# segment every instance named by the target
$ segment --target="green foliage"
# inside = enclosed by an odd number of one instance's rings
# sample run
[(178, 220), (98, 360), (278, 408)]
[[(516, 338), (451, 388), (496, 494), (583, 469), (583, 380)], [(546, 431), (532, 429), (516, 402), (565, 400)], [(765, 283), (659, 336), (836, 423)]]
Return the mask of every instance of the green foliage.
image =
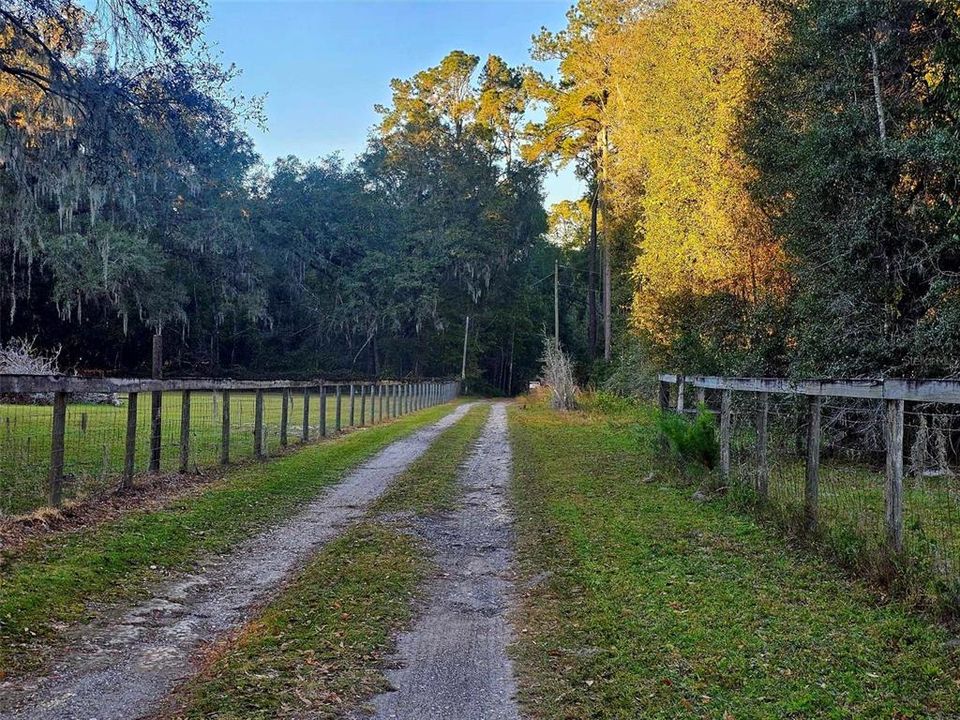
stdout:
[(657, 426), (661, 435), (667, 442), (671, 450), (683, 469), (692, 465), (711, 471), (715, 468), (719, 460), (719, 447), (716, 435), (716, 424), (713, 414), (708, 411), (705, 406), (700, 406), (695, 419), (691, 421), (678, 414), (670, 412), (662, 412), (657, 420)]
[(952, 375), (957, 371), (958, 267), (957, 220), (954, 197), (960, 184), (960, 140), (955, 131), (955, 118), (960, 105), (958, 66), (960, 51), (956, 3), (937, 0), (910, 0), (864, 3), (857, 0), (816, 0), (786, 4), (786, 28), (769, 61), (755, 80), (746, 144), (759, 173), (753, 188), (790, 252), (795, 283), (791, 300), (793, 318), (785, 333), (792, 338), (790, 364), (794, 374), (838, 376), (879, 375)]

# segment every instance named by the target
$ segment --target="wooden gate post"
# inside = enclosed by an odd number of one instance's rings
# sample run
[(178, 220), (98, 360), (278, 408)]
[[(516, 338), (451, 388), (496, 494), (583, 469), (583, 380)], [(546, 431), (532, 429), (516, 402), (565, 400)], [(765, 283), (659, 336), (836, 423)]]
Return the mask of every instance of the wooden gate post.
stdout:
[[(151, 395), (151, 425), (149, 471), (156, 472), (160, 471), (161, 455), (162, 408), (162, 391), (154, 391)], [(153, 335), (152, 358), (152, 379), (162, 379), (162, 335), (157, 333)]]
[(179, 469), (181, 473), (187, 473), (189, 470), (190, 454), (190, 447), (191, 399), (191, 390), (185, 390), (181, 392), (181, 417), (180, 438)]
[(124, 490), (133, 487), (133, 475), (137, 452), (137, 393), (127, 393), (127, 435), (123, 453), (123, 476), (120, 480), (120, 488)]
[(732, 390), (724, 389), (721, 395), (720, 441), (720, 468), (722, 476), (725, 478), (729, 477), (731, 468), (731, 437), (732, 415)]
[(288, 443), (288, 438), (289, 402), (290, 394), (289, 389), (284, 388), (281, 392), (281, 409), (280, 432), (279, 442), (281, 447), (287, 447)]
[(230, 452), (231, 418), (230, 414), (231, 398), (231, 394), (229, 390), (222, 391), (222, 411), (221, 434), (221, 464), (225, 465), (230, 463)]
[(335, 391), (336, 395), (335, 410), (335, 432), (340, 433), (342, 426), (342, 389), (340, 384), (338, 383)]
[(678, 375), (677, 384), (677, 394), (676, 413), (682, 416), (685, 408), (685, 390), (686, 386), (685, 377), (682, 375)]
[(809, 401), (806, 458), (805, 494), (804, 509), (806, 528), (811, 531), (816, 531), (819, 524), (819, 475), (820, 453), (820, 436), (822, 397), (818, 396), (811, 396)]
[(768, 446), (769, 394), (763, 391), (759, 395), (760, 407), (758, 417), (758, 471), (755, 489), (763, 502), (768, 501), (769, 491), (769, 469)]
[(903, 399), (886, 400), (886, 476), (885, 499), (885, 519), (888, 548), (893, 555), (900, 555), (903, 551), (904, 512), (903, 463), (904, 437), (904, 416), (905, 404)]
[(310, 437), (310, 388), (305, 388), (303, 392), (303, 412), (301, 438), (302, 442), (305, 443), (309, 441)]
[(326, 386), (321, 384), (320, 391), (320, 404), (319, 431), (321, 439), (327, 437), (327, 425), (326, 421), (327, 409), (327, 403)]
[(127, 394), (127, 415), (124, 462), (124, 468), (120, 488), (125, 489), (132, 487), (135, 467), (135, 461), (137, 426), (137, 416), (138, 394), (134, 392)]
[(54, 395), (51, 442), (51, 458), (49, 478), (49, 502), (52, 507), (59, 507), (62, 502), (62, 491), (65, 457), (65, 432), (66, 426), (67, 392), (57, 391)]
[(706, 405), (706, 389), (702, 387), (696, 387), (696, 404), (698, 410)]
[(353, 383), (350, 383), (349, 388), (349, 405), (348, 418), (349, 420), (348, 427), (352, 428), (355, 423), (355, 387)]
[(255, 396), (254, 439), (254, 453), (256, 458), (261, 459), (265, 456), (265, 452), (264, 425), (263, 421), (264, 409), (264, 394), (262, 389), (257, 389)]

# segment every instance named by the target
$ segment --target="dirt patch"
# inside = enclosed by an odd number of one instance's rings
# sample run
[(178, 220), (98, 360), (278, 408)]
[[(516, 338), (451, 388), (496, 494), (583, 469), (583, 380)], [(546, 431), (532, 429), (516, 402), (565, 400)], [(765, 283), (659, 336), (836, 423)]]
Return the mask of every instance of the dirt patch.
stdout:
[(506, 650), (514, 635), (507, 616), (513, 593), (513, 530), (506, 497), (511, 473), (511, 455), (504, 404), (495, 404), (481, 436), (460, 473), (463, 496), (456, 510), (443, 516), (418, 523), (418, 528), (430, 545), (438, 571), (428, 590), (428, 600), (423, 613), (410, 630), (401, 635), (387, 675), (394, 690), (373, 699), (375, 720), (450, 720), (517, 720), (516, 689), (512, 665)]
[(438, 434), (465, 415), (470, 405), (464, 405), (433, 425), (387, 447), (286, 522), (243, 543), (226, 557), (212, 558), (194, 574), (181, 577), (158, 588), (151, 599), (135, 607), (107, 612), (94, 624), (80, 629), (72, 639), (71, 649), (48, 677), (0, 684), (0, 719), (23, 717), (64, 720), (128, 720), (150, 714), (174, 684), (193, 674), (196, 654), (203, 645), (240, 626), (250, 615), (252, 610), (325, 543), (364, 516), (367, 507), (382, 494), (395, 477), (426, 450)]

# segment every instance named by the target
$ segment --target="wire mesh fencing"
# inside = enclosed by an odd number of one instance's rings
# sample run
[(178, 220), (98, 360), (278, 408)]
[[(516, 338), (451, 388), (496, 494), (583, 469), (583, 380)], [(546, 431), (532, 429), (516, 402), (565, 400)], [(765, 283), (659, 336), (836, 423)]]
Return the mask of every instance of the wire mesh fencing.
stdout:
[[(88, 499), (113, 490), (133, 487), (135, 478), (144, 473), (193, 473), (202, 468), (275, 456), (291, 448), (355, 428), (378, 424), (415, 410), (450, 401), (458, 394), (458, 383), (449, 381), (324, 383), (133, 380), (0, 376), (0, 516), (24, 514), (41, 507)], [(102, 390), (103, 403), (88, 402)]]
[(661, 376), (660, 405), (691, 416), (703, 409), (715, 416), (720, 458), (719, 479), (731, 493), (774, 519), (791, 534), (814, 536), (844, 563), (903, 584), (955, 609), (960, 609), (960, 398), (960, 383), (953, 381), (801, 381)]

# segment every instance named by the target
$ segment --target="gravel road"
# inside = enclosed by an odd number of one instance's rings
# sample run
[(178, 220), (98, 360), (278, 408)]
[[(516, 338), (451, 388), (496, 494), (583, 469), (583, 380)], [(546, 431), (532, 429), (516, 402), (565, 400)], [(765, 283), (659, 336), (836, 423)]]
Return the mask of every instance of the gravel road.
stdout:
[(374, 698), (375, 720), (516, 720), (519, 716), (515, 699), (516, 688), (511, 663), (506, 651), (513, 634), (507, 618), (512, 589), (513, 532), (507, 505), (507, 491), (511, 473), (511, 455), (504, 404), (495, 404), (482, 434), (462, 470), (460, 480), (464, 494), (458, 510), (439, 518), (427, 520), (419, 528), (431, 545), (439, 571), (430, 588), (427, 608), (409, 632), (401, 634), (388, 676), (394, 690)]
[(95, 623), (81, 629), (67, 654), (47, 677), (25, 681), (8, 681), (0, 686), (0, 717), (45, 720), (131, 720), (151, 713), (174, 685), (193, 673), (192, 658), (202, 645), (241, 625), (249, 616), (250, 608), (268, 597), (283, 579), (298, 569), (316, 550), (363, 516), (368, 506), (385, 491), (389, 484), (429, 447), (438, 434), (461, 418), (470, 407), (464, 404), (436, 423), (388, 446), (289, 520), (241, 544), (225, 557), (211, 558), (201, 570), (156, 589), (151, 599), (135, 607), (107, 612)]

